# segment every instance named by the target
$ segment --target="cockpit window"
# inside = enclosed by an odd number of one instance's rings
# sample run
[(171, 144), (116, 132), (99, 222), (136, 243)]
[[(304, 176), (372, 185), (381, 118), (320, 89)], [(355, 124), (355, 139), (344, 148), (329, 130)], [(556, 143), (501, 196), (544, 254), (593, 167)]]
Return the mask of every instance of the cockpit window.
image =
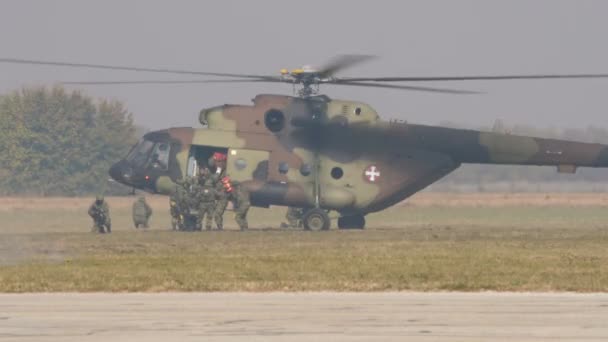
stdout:
[(169, 161), (169, 153), (170, 151), (169, 144), (165, 143), (158, 143), (155, 144), (150, 157), (150, 165), (155, 168), (163, 170), (167, 170)]
[(126, 157), (127, 160), (136, 165), (144, 165), (146, 162), (151, 151), (154, 146), (154, 143), (150, 141), (142, 139), (137, 144)]

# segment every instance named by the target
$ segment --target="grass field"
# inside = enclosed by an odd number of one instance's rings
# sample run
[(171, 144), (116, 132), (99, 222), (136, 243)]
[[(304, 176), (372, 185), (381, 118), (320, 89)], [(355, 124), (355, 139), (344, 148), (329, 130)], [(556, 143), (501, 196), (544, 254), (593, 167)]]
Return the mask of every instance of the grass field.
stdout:
[(66, 199), (0, 198), (0, 292), (58, 291), (272, 291), (327, 290), (348, 291), (421, 290), (578, 291), (585, 292), (608, 291), (608, 196), (601, 194), (448, 194), (422, 193), (404, 204), (368, 217), (368, 229), (361, 231), (310, 232), (278, 229), (285, 212), (284, 208), (253, 209), (249, 218), (253, 230), (246, 232), (236, 231), (231, 211), (227, 213), (228, 230), (223, 232), (181, 233), (169, 231), (168, 200), (164, 197), (149, 197), (149, 202), (155, 211), (149, 231), (135, 231), (130, 221), (131, 198), (110, 198), (114, 233), (108, 236), (89, 233), (91, 223), (85, 212), (92, 199)]

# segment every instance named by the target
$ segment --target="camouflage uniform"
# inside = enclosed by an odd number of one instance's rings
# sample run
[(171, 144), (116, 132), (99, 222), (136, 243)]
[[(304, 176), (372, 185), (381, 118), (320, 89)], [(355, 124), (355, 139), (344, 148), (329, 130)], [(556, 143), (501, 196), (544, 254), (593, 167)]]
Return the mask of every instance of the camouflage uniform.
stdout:
[(291, 227), (292, 228), (297, 228), (302, 226), (302, 220), (301, 222), (304, 212), (304, 210), (300, 208), (294, 207), (288, 207), (287, 212), (285, 217), (287, 221), (287, 224), (282, 224), (281, 226), (285, 228)]
[(177, 185), (172, 196), (175, 202), (174, 206), (170, 201), (172, 216), (175, 218), (171, 221), (175, 222), (179, 230), (190, 228), (185, 226), (187, 222), (187, 215), (190, 215), (192, 208), (198, 210), (197, 196), (198, 186), (198, 180), (193, 177), (186, 177), (185, 179), (176, 181)]
[(246, 230), (248, 227), (246, 216), (250, 207), (249, 194), (247, 190), (239, 183), (230, 181), (228, 177), (223, 177), (216, 183), (217, 197), (218, 198), (214, 215), (215, 221), (219, 229), (223, 229), (223, 215), (227, 206), (228, 202), (232, 202), (235, 214), (235, 219), (241, 230)]
[(199, 199), (200, 203), (199, 206), (198, 225), (201, 226), (205, 217), (206, 217), (205, 226), (205, 230), (211, 230), (213, 217), (216, 204), (216, 191), (214, 187), (211, 179), (207, 178), (203, 183), (199, 191)]
[(185, 192), (184, 209), (182, 209), (182, 214), (195, 215), (197, 216), (195, 230), (201, 230), (201, 226), (198, 220), (199, 213), (198, 212), (200, 205), (201, 187), (199, 184), (199, 179), (195, 177), (188, 177), (184, 183)]
[(235, 219), (241, 230), (245, 230), (248, 229), (248, 224), (246, 216), (250, 207), (249, 193), (242, 184), (239, 183), (234, 185), (236, 187), (231, 199), (234, 207), (235, 213)]
[(179, 227), (180, 215), (178, 204), (178, 191), (175, 191), (170, 197), (170, 208), (171, 222), (171, 226), (173, 230), (178, 230)]
[(213, 174), (211, 177), (214, 185), (216, 197), (215, 207), (213, 216), (218, 230), (223, 230), (223, 216), (229, 200), (228, 198), (228, 194), (224, 188), (224, 185), (221, 180), (225, 177), (225, 173), (223, 172), (220, 174)]
[(183, 228), (184, 219), (183, 216), (184, 212), (188, 210), (188, 201), (186, 187), (184, 181), (178, 180), (174, 192), (172, 193), (170, 202), (172, 219), (172, 223), (175, 230), (179, 230)]
[(192, 191), (192, 187), (198, 184), (198, 179), (195, 177), (191, 176), (187, 176), (184, 180), (179, 183), (186, 191), (186, 192), (190, 192)]
[(145, 202), (145, 197), (141, 196), (134, 203), (132, 207), (132, 216), (135, 228), (139, 228), (140, 225), (144, 227), (144, 228), (148, 228), (148, 223), (149, 219), (152, 214), (152, 210), (150, 206)]
[(111, 221), (110, 216), (109, 207), (103, 196), (97, 196), (95, 201), (89, 208), (88, 213), (93, 219), (93, 231), (101, 233), (111, 233)]

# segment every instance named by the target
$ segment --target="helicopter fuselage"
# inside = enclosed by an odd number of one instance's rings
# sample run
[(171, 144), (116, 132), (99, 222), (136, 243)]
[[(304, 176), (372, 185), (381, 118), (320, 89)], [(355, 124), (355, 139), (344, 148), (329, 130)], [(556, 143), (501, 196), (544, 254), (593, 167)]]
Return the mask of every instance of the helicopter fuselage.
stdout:
[(258, 95), (251, 105), (223, 105), (201, 111), (199, 120), (204, 128), (171, 128), (146, 134), (125, 159), (115, 164), (110, 171), (111, 176), (121, 183), (154, 193), (171, 194), (175, 189), (177, 180), (196, 173), (199, 166), (206, 165), (214, 151), (227, 154), (226, 170), (230, 178), (242, 183), (250, 190), (252, 205), (264, 207), (278, 205), (336, 210), (343, 215), (361, 215), (382, 210), (409, 197), (456, 169), (463, 163), (542, 165), (556, 165), (559, 172), (574, 172), (578, 166), (608, 167), (608, 146), (604, 145), (529, 137), (386, 121), (382, 120), (373, 108), (363, 103), (328, 99), (325, 95), (304, 98), (279, 95)]

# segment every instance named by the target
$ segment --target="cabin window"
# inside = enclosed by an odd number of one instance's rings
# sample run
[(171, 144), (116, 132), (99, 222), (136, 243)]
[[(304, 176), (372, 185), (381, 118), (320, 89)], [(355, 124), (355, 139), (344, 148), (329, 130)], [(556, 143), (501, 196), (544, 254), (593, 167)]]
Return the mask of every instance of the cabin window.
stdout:
[(168, 143), (158, 143), (155, 144), (150, 157), (150, 165), (154, 168), (162, 170), (168, 170), (169, 156), (170, 149)]
[(280, 162), (278, 167), (278, 171), (282, 174), (286, 174), (289, 170), (289, 165), (285, 162)]
[(142, 139), (137, 144), (131, 151), (127, 156), (126, 159), (133, 164), (141, 166), (145, 164), (148, 159), (150, 152), (154, 146), (154, 142), (148, 140)]
[(304, 176), (308, 176), (310, 175), (312, 171), (312, 166), (311, 168), (310, 164), (305, 163), (301, 165), (300, 169), (300, 173)]
[(339, 167), (335, 167), (331, 169), (331, 174), (332, 178), (337, 179), (335, 180), (342, 178), (344, 174), (343, 169)]
[(234, 165), (237, 170), (242, 170), (246, 168), (247, 166), (247, 162), (246, 160), (242, 158), (239, 158), (235, 160)]

